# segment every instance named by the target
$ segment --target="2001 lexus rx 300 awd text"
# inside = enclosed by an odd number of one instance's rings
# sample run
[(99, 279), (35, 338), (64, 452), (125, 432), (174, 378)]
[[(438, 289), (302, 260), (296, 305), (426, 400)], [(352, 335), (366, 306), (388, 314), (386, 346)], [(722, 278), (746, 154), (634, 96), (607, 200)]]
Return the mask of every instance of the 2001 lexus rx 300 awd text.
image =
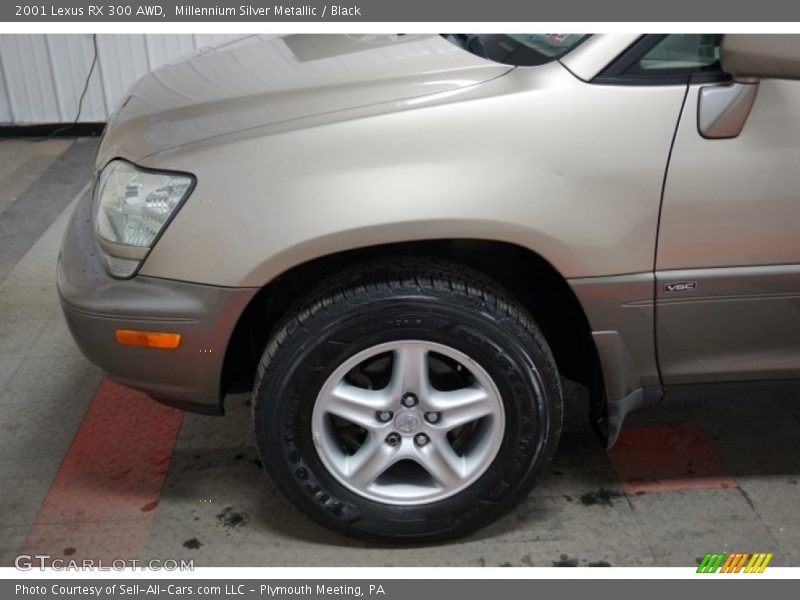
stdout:
[(94, 190), (80, 200), (63, 242), (58, 281), (64, 312), (78, 346), (110, 377), (183, 409), (220, 414), (226, 393), (252, 390), (255, 434), (261, 460), (283, 493), (312, 518), (343, 533), (367, 539), (430, 541), (468, 533), (505, 513), (525, 496), (558, 444), (562, 418), (562, 377), (586, 386), (595, 429), (605, 444), (613, 445), (626, 413), (698, 384), (800, 379), (800, 82), (800, 37), (775, 35), (526, 35), (295, 36), (246, 40), (161, 67), (138, 82), (110, 120), (97, 155)]

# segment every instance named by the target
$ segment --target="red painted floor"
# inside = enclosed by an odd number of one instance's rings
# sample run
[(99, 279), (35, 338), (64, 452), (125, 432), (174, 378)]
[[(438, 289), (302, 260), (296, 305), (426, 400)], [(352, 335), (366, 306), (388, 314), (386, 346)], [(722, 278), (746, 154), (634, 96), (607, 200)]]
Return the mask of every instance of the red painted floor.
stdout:
[(25, 545), (25, 554), (49, 553), (54, 558), (98, 558), (107, 559), (138, 556), (144, 548), (183, 417), (184, 413), (161, 405), (141, 393), (104, 379), (100, 384), (32, 527)]
[(736, 487), (736, 482), (729, 474), (720, 456), (698, 426), (624, 428), (617, 443), (608, 453), (612, 464), (620, 479), (624, 491), (629, 494), (696, 489), (726, 489)]

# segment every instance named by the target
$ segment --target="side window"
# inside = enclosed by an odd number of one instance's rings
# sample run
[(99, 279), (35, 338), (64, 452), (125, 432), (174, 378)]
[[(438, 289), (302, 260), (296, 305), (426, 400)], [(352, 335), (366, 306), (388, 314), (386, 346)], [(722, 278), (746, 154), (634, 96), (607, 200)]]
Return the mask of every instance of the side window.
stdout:
[(596, 82), (623, 85), (660, 85), (685, 83), (689, 81), (719, 81), (728, 78), (720, 69), (719, 50), (722, 36), (718, 34), (672, 34), (668, 35), (644, 35), (619, 57), (602, 73), (596, 77)]
[(698, 71), (707, 70), (719, 67), (719, 52), (721, 36), (710, 34), (674, 34), (666, 36), (642, 57), (636, 64), (636, 69), (640, 72), (675, 71)]

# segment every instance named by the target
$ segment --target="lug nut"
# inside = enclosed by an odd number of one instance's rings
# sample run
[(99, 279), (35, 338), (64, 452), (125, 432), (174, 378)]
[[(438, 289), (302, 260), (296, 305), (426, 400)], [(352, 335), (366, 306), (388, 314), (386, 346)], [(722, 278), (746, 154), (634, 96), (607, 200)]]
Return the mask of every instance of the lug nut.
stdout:
[(423, 433), (418, 433), (414, 438), (416, 445), (421, 447), (426, 445), (429, 441), (429, 439), (427, 435)]
[(382, 411), (378, 411), (377, 413), (377, 417), (380, 422), (384, 422), (384, 423), (388, 422), (392, 419), (393, 415), (392, 411), (384, 410)]
[(409, 408), (415, 406), (418, 402), (417, 396), (412, 393), (406, 393), (401, 397), (401, 402), (405, 407)]
[(400, 442), (401, 439), (399, 434), (392, 432), (385, 438), (386, 443), (391, 446), (397, 446)]
[(440, 415), (438, 412), (432, 411), (428, 411), (430, 412), (426, 412), (424, 416), (426, 421), (433, 424), (434, 423), (438, 422), (440, 419)]

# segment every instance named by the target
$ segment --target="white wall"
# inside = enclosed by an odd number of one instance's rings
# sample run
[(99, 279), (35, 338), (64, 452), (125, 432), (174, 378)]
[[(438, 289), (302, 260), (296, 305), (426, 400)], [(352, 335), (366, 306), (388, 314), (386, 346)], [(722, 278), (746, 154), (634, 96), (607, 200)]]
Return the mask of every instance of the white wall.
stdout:
[[(0, 124), (32, 124), (72, 122), (77, 114), (78, 103), (93, 56), (92, 36), (88, 34), (47, 35), (43, 34), (1, 34), (0, 42)], [(104, 121), (122, 99), (122, 95), (136, 79), (162, 64), (200, 48), (218, 45), (243, 36), (239, 35), (153, 35), (138, 34), (134, 35), (98, 35), (98, 61), (93, 74), (80, 118), (81, 123)]]

